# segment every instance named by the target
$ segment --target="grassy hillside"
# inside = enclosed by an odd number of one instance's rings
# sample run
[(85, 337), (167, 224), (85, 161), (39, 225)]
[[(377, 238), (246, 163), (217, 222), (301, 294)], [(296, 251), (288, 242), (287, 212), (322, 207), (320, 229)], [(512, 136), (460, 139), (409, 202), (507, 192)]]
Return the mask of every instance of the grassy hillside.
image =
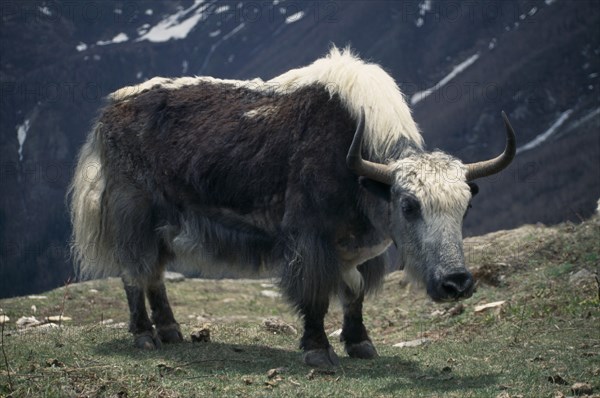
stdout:
[[(461, 304), (438, 305), (429, 301), (421, 291), (404, 283), (400, 272), (389, 275), (381, 292), (366, 303), (366, 321), (381, 357), (375, 360), (352, 360), (343, 355), (340, 368), (333, 372), (318, 372), (303, 366), (297, 346), (301, 324), (280, 297), (270, 297), (274, 288), (268, 280), (189, 280), (168, 283), (172, 303), (187, 342), (147, 353), (134, 349), (126, 329), (127, 309), (119, 280), (113, 279), (71, 284), (38, 297), (23, 297), (0, 300), (1, 313), (11, 319), (4, 325), (2, 351), (0, 355), (0, 396), (25, 397), (159, 397), (225, 396), (464, 397), (550, 397), (581, 394), (589, 387), (588, 395), (600, 394), (600, 288), (592, 274), (576, 273), (584, 269), (594, 273), (600, 269), (600, 218), (596, 218), (577, 225), (565, 224), (554, 227), (528, 226), (469, 239), (465, 243), (468, 261), (479, 281), (477, 294)], [(34, 316), (39, 320), (62, 313), (73, 319), (63, 321), (61, 327), (44, 325), (18, 330), (16, 320), (23, 316)], [(328, 334), (341, 327), (340, 307), (335, 305), (325, 321)], [(205, 326), (211, 333), (211, 343), (191, 343), (189, 334)], [(275, 318), (293, 327), (265, 327), (264, 318)], [(426, 344), (401, 348), (393, 344), (425, 338)], [(478, 305), (501, 301), (505, 303), (486, 310), (476, 311)], [(344, 349), (335, 336), (330, 339), (340, 355)], [(587, 383), (587, 388), (571, 390), (574, 383)]]

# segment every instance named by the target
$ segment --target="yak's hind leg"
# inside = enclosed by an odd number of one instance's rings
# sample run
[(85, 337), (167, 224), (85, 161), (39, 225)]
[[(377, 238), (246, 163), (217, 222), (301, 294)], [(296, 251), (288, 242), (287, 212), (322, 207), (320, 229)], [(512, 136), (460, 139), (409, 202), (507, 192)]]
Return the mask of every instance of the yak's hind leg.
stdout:
[[(175, 321), (167, 299), (165, 287), (162, 278), (165, 262), (170, 258), (160, 237), (156, 231), (156, 207), (144, 192), (131, 185), (121, 183), (118, 179), (107, 186), (103, 199), (103, 224), (107, 226), (104, 233), (113, 238), (116, 260), (121, 266), (124, 284), (130, 311), (130, 332), (134, 335), (135, 347), (148, 349), (157, 348), (164, 342), (182, 341), (179, 325)], [(152, 322), (148, 316), (145, 301), (146, 295), (152, 310)]]
[(146, 292), (152, 313), (152, 320), (157, 330), (160, 340), (164, 343), (174, 343), (183, 341), (183, 337), (179, 325), (175, 319), (167, 297), (166, 288), (161, 274), (161, 277), (159, 277), (148, 285)]
[[(130, 311), (130, 323), (129, 330), (134, 336), (134, 343), (136, 347), (146, 349), (152, 349), (161, 347), (161, 342), (166, 343), (171, 343), (183, 341), (179, 325), (175, 320), (173, 313), (167, 298), (166, 289), (162, 276), (162, 270), (144, 284), (129, 281), (128, 278), (123, 277), (124, 286)], [(146, 295), (152, 311), (151, 321), (148, 315), (145, 300)], [(154, 322), (156, 328), (152, 327)]]
[(147, 313), (145, 302), (144, 288), (137, 283), (128, 281), (127, 278), (123, 278), (123, 281), (130, 312), (130, 319), (129, 330), (134, 336), (134, 343), (137, 348), (148, 349), (152, 349), (159, 348), (161, 344), (158, 336), (152, 325)]
[(365, 291), (371, 291), (377, 289), (380, 285), (383, 279), (385, 272), (385, 264), (383, 257), (381, 257), (370, 260), (358, 267), (363, 279), (363, 288), (357, 292), (351, 290), (347, 285), (341, 286), (339, 296), (343, 307), (344, 315), (342, 333), (339, 339), (345, 343), (345, 349), (348, 355), (353, 358), (371, 359), (377, 357), (378, 354), (369, 336), (366, 328), (363, 322), (363, 314), (362, 314)]

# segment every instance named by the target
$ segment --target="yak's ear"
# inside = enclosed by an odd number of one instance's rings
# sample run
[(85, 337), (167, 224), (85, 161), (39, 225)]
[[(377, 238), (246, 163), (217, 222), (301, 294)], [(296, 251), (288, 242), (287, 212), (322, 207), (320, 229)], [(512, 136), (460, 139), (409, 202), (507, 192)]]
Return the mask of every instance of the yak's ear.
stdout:
[(362, 176), (359, 179), (359, 184), (371, 194), (385, 200), (390, 203), (391, 199), (391, 186)]
[(466, 183), (468, 184), (471, 191), (472, 197), (474, 197), (479, 192), (479, 188), (477, 184), (470, 182)]

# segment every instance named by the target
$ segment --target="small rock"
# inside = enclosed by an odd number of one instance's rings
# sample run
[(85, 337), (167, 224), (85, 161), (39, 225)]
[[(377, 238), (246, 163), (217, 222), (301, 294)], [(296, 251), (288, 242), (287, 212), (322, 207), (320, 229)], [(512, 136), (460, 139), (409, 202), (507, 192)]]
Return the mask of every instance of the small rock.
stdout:
[(71, 321), (72, 319), (72, 318), (62, 315), (58, 315), (54, 316), (50, 316), (45, 319), (49, 322), (58, 322)]
[(248, 377), (244, 377), (243, 379), (242, 377), (242, 381), (243, 381), (245, 385), (250, 385), (254, 382), (253, 381), (252, 379)]
[(58, 360), (53, 358), (54, 359), (50, 359), (46, 360), (46, 367), (63, 367), (65, 366), (64, 363), (63, 363)]
[(269, 379), (273, 379), (275, 377), (279, 375), (287, 370), (287, 368), (283, 367), (279, 367), (277, 368), (271, 369), (267, 372), (267, 376)]
[(297, 330), (292, 326), (277, 318), (268, 318), (263, 321), (263, 326), (269, 331), (273, 333), (279, 333), (293, 335), (297, 335)]
[(578, 284), (590, 280), (588, 281), (593, 281), (594, 279), (594, 274), (586, 269), (584, 269), (586, 268), (582, 269), (570, 276), (569, 281), (569, 283), (574, 284)]
[(89, 293), (93, 293), (94, 294), (100, 292), (96, 289), (89, 289)]
[(272, 298), (277, 298), (281, 297), (281, 293), (271, 290), (263, 290), (260, 292), (262, 296)]
[(547, 377), (547, 380), (552, 383), (557, 384), (563, 385), (567, 385), (568, 383), (563, 377), (557, 374), (556, 375)]
[(2, 325), (7, 323), (11, 320), (10, 319), (8, 316), (4, 315), (0, 315), (0, 325)]
[(414, 347), (430, 343), (432, 339), (426, 338), (420, 338), (422, 339), (417, 339), (410, 341), (401, 342), (393, 345), (393, 347), (405, 348), (406, 347)]
[(180, 282), (185, 280), (185, 276), (183, 274), (175, 272), (169, 271), (164, 272), (164, 277), (165, 281), (174, 282)]
[(233, 298), (226, 298), (222, 300), (222, 303), (229, 303), (234, 302), (237, 300)]
[(441, 316), (445, 314), (445, 312), (444, 310), (436, 309), (431, 313), (431, 317), (436, 317)]
[(49, 322), (51, 323), (47, 323), (39, 325), (36, 329), (48, 329), (59, 328), (59, 325), (55, 323)]
[(311, 369), (307, 375), (307, 379), (309, 380), (313, 380), (316, 376), (320, 374), (323, 375), (333, 375), (335, 374), (335, 370), (331, 369), (322, 369), (314, 368), (316, 369)]
[(587, 383), (583, 383), (579, 382), (572, 385), (571, 388), (572, 393), (579, 396), (582, 395), (592, 394), (593, 393), (593, 389), (591, 385)]
[(464, 306), (461, 302), (453, 307), (448, 311), (448, 315), (452, 317), (453, 316), (457, 316), (463, 313), (464, 311)]
[(196, 321), (201, 324), (204, 323), (210, 322), (211, 320), (210, 318), (202, 315), (200, 315), (196, 317)]
[(210, 329), (206, 326), (205, 326), (191, 334), (191, 341), (194, 342), (210, 342)]
[(40, 300), (48, 299), (47, 298), (47, 296), (37, 295), (32, 295), (28, 296), (29, 299)]
[(293, 379), (289, 379), (288, 382), (293, 385), (298, 387), (302, 385), (301, 384)]
[(42, 322), (38, 320), (33, 316), (29, 317), (22, 317), (17, 320), (16, 323), (17, 328), (22, 329), (24, 329), (38, 326), (42, 324)]
[(100, 322), (103, 325), (109, 325), (114, 323), (114, 320), (109, 318), (110, 319), (105, 319)]
[(482, 312), (486, 310), (494, 308), (499, 307), (505, 304), (507, 302), (504, 300), (500, 301), (498, 301), (481, 305), (475, 306), (474, 311), (476, 313)]
[(342, 331), (341, 327), (340, 329), (338, 329), (332, 332), (327, 336), (329, 337), (339, 337), (341, 335)]

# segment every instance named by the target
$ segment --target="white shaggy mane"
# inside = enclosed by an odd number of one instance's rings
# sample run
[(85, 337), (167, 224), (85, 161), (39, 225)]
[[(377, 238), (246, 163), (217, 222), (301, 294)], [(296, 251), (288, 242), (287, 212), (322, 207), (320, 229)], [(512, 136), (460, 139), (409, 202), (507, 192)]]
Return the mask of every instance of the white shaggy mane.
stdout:
[(334, 46), (326, 57), (319, 59), (307, 66), (291, 70), (266, 82), (259, 79), (245, 81), (216, 79), (211, 77), (190, 77), (172, 78), (156, 77), (138, 85), (125, 87), (110, 94), (109, 98), (115, 101), (125, 101), (156, 86), (174, 90), (179, 88), (204, 82), (216, 84), (227, 84), (259, 91), (277, 92), (283, 94), (293, 92), (305, 86), (317, 83), (325, 86), (331, 96), (338, 95), (346, 108), (355, 120), (359, 117), (361, 106), (365, 111), (365, 146), (370, 155), (382, 161), (386, 161), (391, 147), (400, 138), (404, 137), (422, 149), (423, 140), (402, 93), (392, 77), (376, 64), (365, 62), (352, 53), (349, 47), (341, 51)]
[(351, 114), (353, 118), (358, 119), (361, 107), (365, 109), (365, 145), (371, 154), (384, 160), (391, 144), (395, 143), (399, 138), (404, 137), (415, 143), (420, 149), (423, 145), (423, 140), (402, 93), (392, 77), (376, 64), (367, 63), (357, 57), (347, 48), (341, 51), (336, 47), (332, 47), (328, 55), (305, 67), (291, 70), (266, 82), (284, 92), (293, 90), (299, 87), (316, 83), (321, 83), (327, 88), (331, 95), (338, 95)]

